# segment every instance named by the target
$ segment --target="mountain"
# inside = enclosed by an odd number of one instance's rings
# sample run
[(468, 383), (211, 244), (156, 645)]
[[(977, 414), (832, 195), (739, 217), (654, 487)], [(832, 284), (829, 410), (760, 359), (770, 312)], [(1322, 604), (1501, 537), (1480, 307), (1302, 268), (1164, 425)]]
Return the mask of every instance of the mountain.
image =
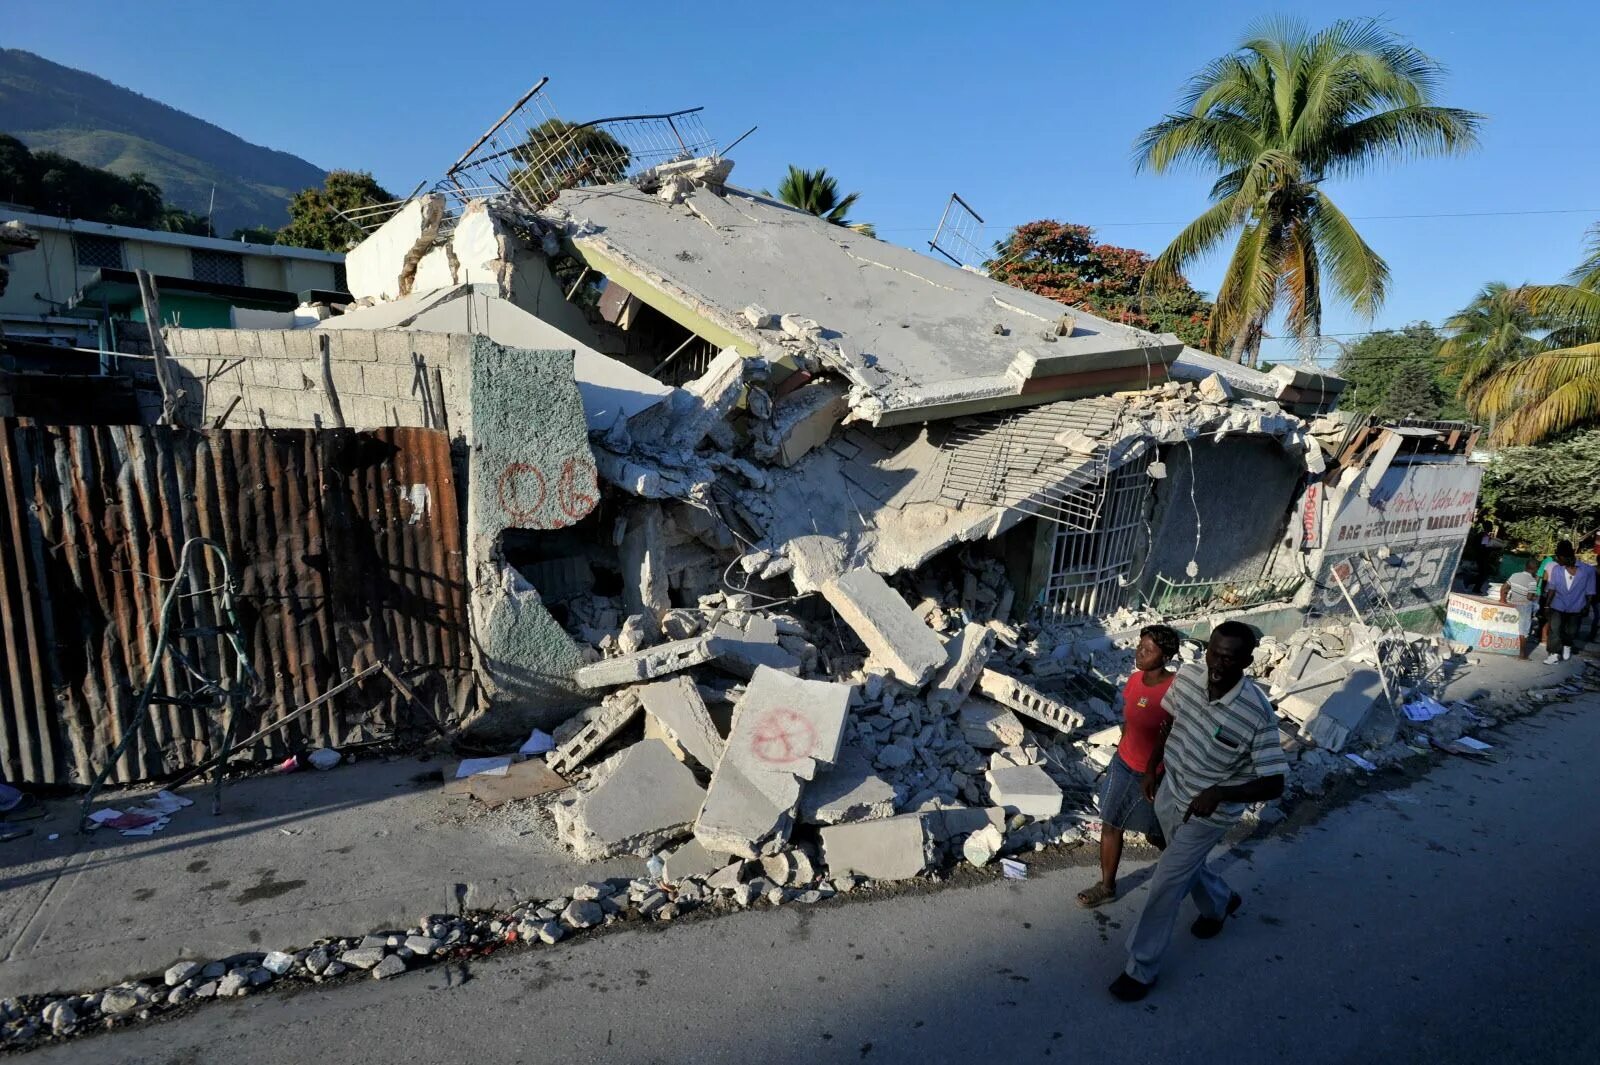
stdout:
[(299, 157), (248, 142), (212, 124), (83, 71), (57, 64), (25, 50), (0, 49), (0, 132), (10, 133), (36, 151), (46, 150), (126, 176), (138, 170), (161, 188), (165, 203), (205, 215), (215, 186), (214, 230), (225, 237), (236, 228), (263, 225), (276, 228), (288, 223), (287, 201), (299, 189), (322, 184), (326, 172)]

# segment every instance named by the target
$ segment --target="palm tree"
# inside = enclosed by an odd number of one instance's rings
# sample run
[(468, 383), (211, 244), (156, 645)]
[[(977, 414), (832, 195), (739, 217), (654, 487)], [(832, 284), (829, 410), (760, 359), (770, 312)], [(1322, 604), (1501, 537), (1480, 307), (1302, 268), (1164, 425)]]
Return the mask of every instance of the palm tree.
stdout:
[(1210, 192), (1211, 206), (1173, 239), (1147, 277), (1155, 284), (1176, 274), (1238, 233), (1237, 241), (1223, 277), (1211, 323), (1209, 347), (1238, 361), (1255, 362), (1266, 323), (1281, 299), (1286, 301), (1286, 328), (1307, 345), (1320, 335), (1324, 274), (1337, 296), (1369, 318), (1384, 301), (1389, 275), (1387, 266), (1323, 190), (1323, 183), (1383, 161), (1460, 152), (1475, 144), (1481, 115), (1433, 104), (1441, 66), (1373, 20), (1341, 20), (1316, 33), (1293, 21), (1266, 21), (1232, 53), (1214, 60), (1190, 80), (1178, 110), (1144, 131), (1135, 145), (1136, 167), (1161, 172), (1189, 163), (1219, 174)]
[(791, 164), (785, 177), (778, 187), (777, 198), (786, 204), (867, 236), (875, 238), (875, 227), (870, 223), (850, 221), (846, 216), (859, 197), (859, 193), (851, 193), (840, 198), (837, 180), (827, 174), (826, 168), (811, 170), (802, 169)]
[(1506, 445), (1530, 445), (1600, 418), (1600, 224), (1589, 230), (1589, 245), (1584, 261), (1560, 285), (1524, 286), (1509, 294), (1523, 303), (1529, 313), (1551, 329), (1542, 341), (1544, 349), (1503, 366), (1484, 379), (1467, 402), (1475, 416), (1494, 422), (1493, 440)]
[(1440, 346), (1438, 354), (1449, 374), (1458, 378), (1458, 397), (1469, 402), (1483, 383), (1502, 368), (1525, 359), (1547, 348), (1543, 335), (1548, 329), (1548, 322), (1533, 314), (1526, 301), (1501, 281), (1486, 284), (1468, 306), (1443, 323), (1448, 336)]

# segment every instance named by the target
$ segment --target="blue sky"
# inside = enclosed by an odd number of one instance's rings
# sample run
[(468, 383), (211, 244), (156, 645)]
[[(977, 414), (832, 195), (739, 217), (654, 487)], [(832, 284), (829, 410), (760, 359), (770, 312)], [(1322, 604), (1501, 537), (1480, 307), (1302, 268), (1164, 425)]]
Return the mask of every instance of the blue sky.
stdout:
[[(862, 198), (854, 213), (895, 243), (924, 248), (950, 192), (960, 191), (1001, 237), (1007, 226), (1043, 217), (1097, 225), (1102, 239), (1154, 252), (1203, 207), (1208, 177), (1135, 175), (1129, 157), (1134, 136), (1170, 108), (1186, 78), (1205, 61), (1230, 49), (1254, 19), (1271, 14), (1299, 15), (1316, 25), (1343, 16), (1379, 16), (1448, 66), (1442, 101), (1488, 115), (1480, 150), (1465, 158), (1409, 163), (1326, 186), (1394, 272), (1388, 303), (1371, 323), (1334, 304), (1325, 313), (1324, 332), (1338, 334), (1448, 316), (1488, 279), (1554, 281), (1578, 262), (1584, 228), (1600, 218), (1600, 137), (1591, 84), (1600, 7), (1577, 0), (1548, 0), (1513, 6), (1479, 0), (1392, 4), (1279, 3), (1138, 4), (875, 2), (762, 5), (476, 1), (467, 5), (349, 0), (315, 9), (264, 4), (53, 0), (10, 4), (0, 43), (81, 68), (324, 167), (369, 169), (398, 194), (437, 176), (513, 100), (543, 74), (562, 116), (573, 120), (703, 105), (709, 130), (725, 143), (755, 124), (760, 129), (735, 150), (735, 184), (773, 188), (787, 163), (827, 167)], [(1196, 286), (1214, 290), (1221, 260), (1191, 271)]]

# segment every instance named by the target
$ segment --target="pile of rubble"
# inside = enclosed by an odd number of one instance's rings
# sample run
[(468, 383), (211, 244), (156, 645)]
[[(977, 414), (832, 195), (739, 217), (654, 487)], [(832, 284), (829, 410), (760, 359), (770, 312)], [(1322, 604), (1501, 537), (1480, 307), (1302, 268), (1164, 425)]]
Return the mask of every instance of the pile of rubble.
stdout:
[[(828, 878), (906, 879), (958, 856), (984, 865), (1003, 852), (1082, 837), (1092, 776), (1072, 741), (1090, 713), (1097, 721), (1110, 712), (1103, 698), (1080, 710), (1046, 692), (1018, 666), (1064, 674), (1077, 664), (1070, 654), (1054, 658), (1007, 623), (972, 621), (1007, 595), (1000, 568), (977, 566), (965, 598), (974, 610), (928, 598), (917, 608), (870, 568), (853, 569), (826, 583), (809, 622), (793, 614), (757, 610), (748, 593), (712, 593), (695, 610), (673, 609), (660, 615), (662, 642), (648, 646), (648, 626), (635, 614), (596, 641), (605, 656), (578, 671), (576, 683), (605, 697), (558, 728), (548, 765), (578, 785), (550, 807), (562, 841), (583, 858), (595, 860), (630, 853), (659, 862), (669, 874), (702, 876), (748, 900), (779, 888), (808, 891)], [(572, 614), (580, 634), (619, 609), (602, 600)]]

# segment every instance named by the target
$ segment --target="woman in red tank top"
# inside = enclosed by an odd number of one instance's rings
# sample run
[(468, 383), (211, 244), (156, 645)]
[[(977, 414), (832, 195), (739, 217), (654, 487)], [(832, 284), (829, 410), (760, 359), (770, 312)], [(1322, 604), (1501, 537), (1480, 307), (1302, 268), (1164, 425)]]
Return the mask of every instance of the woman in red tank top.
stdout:
[(1140, 832), (1159, 848), (1165, 845), (1152, 805), (1142, 794), (1142, 781), (1155, 746), (1172, 720), (1161, 704), (1174, 676), (1165, 666), (1179, 651), (1180, 636), (1174, 629), (1160, 625), (1143, 628), (1135, 653), (1135, 671), (1126, 684), (1123, 695), (1124, 721), (1121, 741), (1102, 782), (1099, 800), (1102, 823), (1100, 846), (1101, 882), (1077, 894), (1080, 906), (1095, 907), (1116, 898), (1116, 879), (1126, 831)]

